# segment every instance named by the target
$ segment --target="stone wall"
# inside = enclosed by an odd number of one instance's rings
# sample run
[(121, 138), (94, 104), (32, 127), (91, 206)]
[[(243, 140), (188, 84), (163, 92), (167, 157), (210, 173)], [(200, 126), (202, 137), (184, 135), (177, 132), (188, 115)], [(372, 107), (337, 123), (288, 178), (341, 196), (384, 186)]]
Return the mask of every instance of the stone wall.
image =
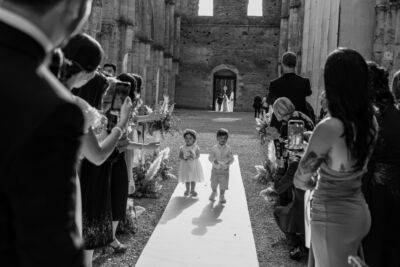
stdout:
[(112, 63), (117, 65), (117, 73), (128, 72), (137, 73), (143, 77), (144, 82), (142, 90), (142, 96), (146, 104), (153, 105), (162, 98), (163, 93), (168, 93), (173, 101), (175, 93), (175, 77), (179, 71), (178, 65), (172, 62), (178, 62), (180, 49), (178, 49), (180, 36), (180, 14), (181, 0), (94, 0), (91, 15), (85, 29), (87, 33), (99, 40), (105, 52), (104, 63)]
[(376, 0), (375, 13), (376, 15), (373, 48), (373, 53), (372, 57), (374, 61), (386, 67), (390, 71), (391, 77), (396, 71), (400, 70), (400, 0)]
[(237, 74), (236, 102), (235, 111), (251, 110), (254, 96), (258, 95), (262, 96), (266, 94), (268, 85), (271, 80), (277, 77), (277, 70), (279, 46), (279, 30), (281, 5), (279, 0), (263, 0), (264, 17), (247, 17), (247, 1), (239, 0), (214, 0), (214, 17), (200, 17), (195, 13), (198, 9), (198, 0), (182, 0), (185, 6), (182, 10), (182, 17), (180, 50), (180, 70), (177, 83), (176, 94), (176, 101), (179, 107), (210, 109), (213, 104), (213, 73), (221, 69), (228, 69)]

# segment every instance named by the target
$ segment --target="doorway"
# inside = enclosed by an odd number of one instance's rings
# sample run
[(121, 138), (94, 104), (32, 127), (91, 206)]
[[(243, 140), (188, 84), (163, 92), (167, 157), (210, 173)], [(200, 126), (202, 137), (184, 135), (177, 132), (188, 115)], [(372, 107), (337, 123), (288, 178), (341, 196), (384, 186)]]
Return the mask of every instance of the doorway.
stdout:
[(224, 88), (226, 85), (226, 93), (229, 98), (233, 92), (233, 103), (231, 103), (233, 112), (236, 101), (236, 96), (237, 94), (236, 89), (237, 77), (235, 73), (227, 69), (224, 69), (219, 71), (215, 72), (213, 80), (213, 100), (212, 107), (213, 105), (213, 110), (216, 111), (219, 106), (218, 103), (218, 97), (220, 97), (224, 95)]

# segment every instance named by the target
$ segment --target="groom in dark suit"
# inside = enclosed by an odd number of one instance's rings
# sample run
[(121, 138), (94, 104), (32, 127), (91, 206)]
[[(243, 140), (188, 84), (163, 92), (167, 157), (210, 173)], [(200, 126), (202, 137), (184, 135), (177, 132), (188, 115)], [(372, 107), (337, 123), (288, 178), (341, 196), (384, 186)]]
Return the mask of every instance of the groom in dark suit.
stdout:
[(52, 49), (62, 43), (81, 27), (90, 12), (91, 0), (2, 0), (0, 6), (0, 96), (2, 100), (0, 112), (2, 114), (0, 152), (0, 266), (5, 267), (28, 267), (84, 266), (81, 242), (75, 223), (75, 165), (83, 130), (83, 116), (81, 111), (72, 101), (71, 95), (47, 69), (48, 56)]
[[(272, 106), (276, 99), (281, 97), (285, 97), (289, 99), (294, 105), (297, 111), (299, 111), (311, 117), (307, 108), (306, 98), (312, 94), (310, 82), (307, 78), (304, 78), (295, 74), (295, 70), (297, 63), (297, 59), (296, 55), (292, 52), (286, 52), (282, 57), (282, 67), (283, 75), (277, 79), (271, 81), (269, 91), (267, 103)], [(273, 116), (271, 124), (274, 127), (277, 123), (276, 116)]]

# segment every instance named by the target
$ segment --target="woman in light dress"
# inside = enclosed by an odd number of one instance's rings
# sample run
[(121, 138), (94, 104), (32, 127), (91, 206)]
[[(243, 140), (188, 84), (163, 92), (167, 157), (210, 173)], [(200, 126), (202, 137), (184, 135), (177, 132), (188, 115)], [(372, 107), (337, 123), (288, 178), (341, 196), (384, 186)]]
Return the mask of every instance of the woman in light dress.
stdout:
[[(350, 255), (357, 255), (361, 248), (361, 242), (370, 229), (371, 219), (369, 210), (361, 190), (361, 181), (374, 146), (377, 134), (377, 123), (374, 117), (374, 111), (368, 93), (368, 68), (365, 60), (359, 53), (351, 49), (339, 48), (330, 54), (326, 62), (324, 72), (325, 89), (329, 113), (316, 127), (304, 155), (301, 160), (294, 179), (294, 183), (296, 187), (304, 190), (313, 189), (311, 208), (311, 245), (309, 261), (309, 266), (326, 267), (348, 267), (347, 259)], [(313, 180), (316, 174), (317, 179)]]

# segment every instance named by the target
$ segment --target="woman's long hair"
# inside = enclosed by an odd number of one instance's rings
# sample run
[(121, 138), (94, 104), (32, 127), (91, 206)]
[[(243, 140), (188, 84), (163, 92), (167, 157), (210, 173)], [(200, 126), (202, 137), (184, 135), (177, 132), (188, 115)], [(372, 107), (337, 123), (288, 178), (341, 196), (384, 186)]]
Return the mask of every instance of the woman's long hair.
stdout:
[(363, 57), (356, 51), (348, 48), (338, 48), (330, 54), (325, 64), (324, 77), (327, 102), (330, 115), (340, 120), (344, 126), (344, 131), (343, 135), (348, 149), (349, 155), (355, 162), (354, 168), (358, 169), (363, 168), (366, 160), (369, 156), (370, 150), (375, 138), (374, 116), (374, 112), (368, 90), (369, 86), (368, 69), (367, 64)]

